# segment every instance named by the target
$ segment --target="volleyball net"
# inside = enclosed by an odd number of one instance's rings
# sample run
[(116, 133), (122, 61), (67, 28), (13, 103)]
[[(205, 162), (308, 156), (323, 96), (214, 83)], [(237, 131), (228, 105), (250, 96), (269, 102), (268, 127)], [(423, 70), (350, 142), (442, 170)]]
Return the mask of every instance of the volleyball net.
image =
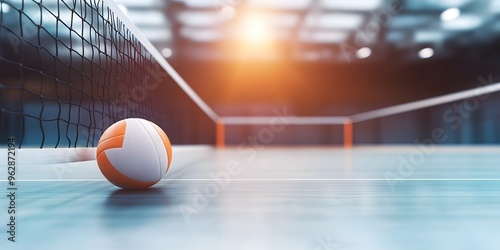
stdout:
[(179, 144), (213, 144), (216, 115), (187, 84), (113, 1), (87, 0), (38, 1), (30, 0), (2, 0), (0, 15), (0, 127), (1, 145), (5, 145), (8, 137), (16, 137), (19, 146), (47, 148), (54, 147), (91, 147), (96, 145), (104, 129), (115, 122), (124, 118), (135, 117), (147, 119), (159, 125), (170, 135), (173, 142)]

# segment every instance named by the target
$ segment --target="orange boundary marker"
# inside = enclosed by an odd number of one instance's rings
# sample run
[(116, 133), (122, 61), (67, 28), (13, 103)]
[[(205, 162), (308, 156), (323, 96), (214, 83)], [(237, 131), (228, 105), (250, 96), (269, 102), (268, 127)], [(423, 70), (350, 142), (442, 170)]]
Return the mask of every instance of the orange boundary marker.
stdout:
[(353, 123), (351, 119), (348, 119), (344, 124), (344, 147), (345, 149), (349, 149), (353, 147)]
[(219, 148), (224, 148), (225, 146), (225, 124), (221, 121), (220, 120), (216, 122), (216, 147)]

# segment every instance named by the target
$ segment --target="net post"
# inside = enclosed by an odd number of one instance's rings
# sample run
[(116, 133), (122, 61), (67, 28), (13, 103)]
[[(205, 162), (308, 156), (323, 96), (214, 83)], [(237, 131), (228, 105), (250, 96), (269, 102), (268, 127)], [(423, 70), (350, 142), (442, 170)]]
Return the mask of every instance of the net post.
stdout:
[(343, 127), (344, 135), (343, 140), (344, 138), (344, 149), (351, 149), (353, 146), (353, 135), (354, 137), (353, 130), (353, 122), (350, 118), (345, 120)]
[(220, 149), (225, 147), (225, 125), (222, 120), (218, 120), (216, 123), (216, 147)]

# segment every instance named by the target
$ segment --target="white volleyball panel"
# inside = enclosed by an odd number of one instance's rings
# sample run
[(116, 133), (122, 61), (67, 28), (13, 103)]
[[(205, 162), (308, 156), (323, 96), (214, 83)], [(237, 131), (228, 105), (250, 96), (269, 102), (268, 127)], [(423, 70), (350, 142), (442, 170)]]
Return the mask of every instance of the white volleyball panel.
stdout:
[(166, 172), (168, 163), (167, 155), (167, 151), (160, 135), (149, 121), (142, 119), (137, 119), (143, 126), (150, 137), (153, 143), (156, 148), (157, 155), (159, 160), (159, 174), (160, 178), (162, 178)]
[(154, 182), (160, 180), (163, 175), (159, 175), (160, 170), (158, 154), (155, 146), (151, 141), (149, 134), (141, 124), (138, 119), (127, 119), (126, 131), (122, 148), (118, 148), (108, 149), (104, 151), (109, 161), (119, 172), (128, 177), (141, 182)]

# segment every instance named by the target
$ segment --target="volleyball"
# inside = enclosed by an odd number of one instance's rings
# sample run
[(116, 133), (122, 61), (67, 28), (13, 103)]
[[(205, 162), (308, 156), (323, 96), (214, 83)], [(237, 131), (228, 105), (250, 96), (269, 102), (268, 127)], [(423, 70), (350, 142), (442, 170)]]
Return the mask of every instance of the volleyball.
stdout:
[(137, 118), (129, 118), (115, 123), (105, 130), (98, 143), (96, 154), (97, 162), (100, 170), (109, 182), (119, 187), (127, 189), (140, 189), (149, 187), (159, 182), (167, 172), (170, 166), (172, 158), (172, 148), (168, 137), (160, 127), (149, 121)]

